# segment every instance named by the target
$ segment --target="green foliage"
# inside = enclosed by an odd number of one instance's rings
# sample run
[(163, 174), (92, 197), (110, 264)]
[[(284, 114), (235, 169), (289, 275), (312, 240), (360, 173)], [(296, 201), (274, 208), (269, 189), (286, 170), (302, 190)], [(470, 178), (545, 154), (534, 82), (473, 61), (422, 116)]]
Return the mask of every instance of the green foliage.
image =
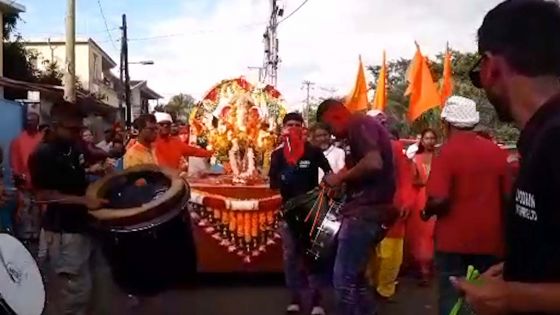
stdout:
[[(420, 133), (422, 129), (429, 127), (441, 131), (440, 117), (440, 109), (438, 108), (428, 111), (412, 124), (408, 123), (406, 119), (409, 101), (404, 93), (408, 85), (406, 74), (411, 59), (400, 58), (387, 63), (388, 73), (388, 103), (386, 112), (395, 122), (401, 134), (405, 136), (411, 136)], [(454, 84), (454, 94), (470, 98), (477, 102), (481, 118), (480, 126), (491, 130), (500, 141), (514, 141), (518, 136), (518, 131), (509, 125), (504, 124), (498, 121), (494, 110), (483, 91), (472, 86), (468, 74), (472, 66), (476, 63), (478, 56), (474, 53), (464, 53), (452, 50), (452, 65)], [(442, 78), (444, 53), (440, 53), (429, 63), (434, 80), (441, 83)], [(372, 73), (374, 80), (369, 83), (371, 89), (375, 89), (381, 66), (371, 66), (367, 69)]]
[(196, 100), (191, 95), (187, 94), (180, 93), (180, 94), (173, 96), (170, 100), (167, 105), (159, 105), (154, 109), (157, 111), (170, 113), (175, 121), (180, 120), (186, 122), (189, 115), (192, 110), (196, 104)]

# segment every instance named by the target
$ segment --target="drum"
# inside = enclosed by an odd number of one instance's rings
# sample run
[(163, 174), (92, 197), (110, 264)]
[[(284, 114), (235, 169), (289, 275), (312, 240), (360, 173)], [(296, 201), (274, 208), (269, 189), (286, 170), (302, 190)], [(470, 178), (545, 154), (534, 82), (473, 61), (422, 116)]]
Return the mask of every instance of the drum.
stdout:
[(45, 306), (45, 291), (43, 281), (38, 267), (30, 253), (23, 244), (13, 237), (7, 234), (0, 234), (0, 315), (41, 315)]
[(304, 243), (304, 248), (309, 243), (309, 235), (312, 226), (310, 220), (306, 220), (308, 215), (312, 210), (319, 196), (320, 190), (316, 188), (302, 195), (290, 199), (284, 203), (282, 210), (283, 218), (286, 222), (290, 230), (299, 241)]
[(341, 223), (339, 212), (342, 207), (345, 198), (342, 196), (332, 197), (335, 192), (326, 187), (321, 187), (289, 200), (284, 206), (284, 217), (291, 231), (296, 237), (304, 249), (311, 268), (321, 268), (331, 263), (336, 245), (338, 233)]
[(126, 293), (143, 296), (156, 295), (163, 291), (189, 283), (196, 275), (196, 251), (190, 218), (186, 209), (190, 194), (189, 186), (174, 171), (162, 169), (154, 165), (141, 165), (115, 174), (111, 174), (92, 184), (88, 189), (87, 195), (107, 199), (109, 203), (106, 208), (89, 212), (94, 219), (94, 225), (103, 245), (104, 252), (111, 267), (115, 281)]

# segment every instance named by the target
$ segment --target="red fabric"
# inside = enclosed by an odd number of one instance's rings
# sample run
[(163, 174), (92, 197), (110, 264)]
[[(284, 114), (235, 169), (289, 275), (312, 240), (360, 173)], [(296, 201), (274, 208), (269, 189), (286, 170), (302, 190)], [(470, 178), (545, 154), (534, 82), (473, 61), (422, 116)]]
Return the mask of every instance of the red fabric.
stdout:
[(28, 166), (28, 161), (29, 157), (37, 147), (43, 138), (43, 133), (30, 134), (24, 130), (18, 137), (13, 140), (10, 146), (10, 162), (12, 170), (14, 175), (18, 175), (23, 176), (27, 179), (26, 185), (30, 185), (30, 176)]
[(212, 152), (199, 148), (191, 146), (182, 141), (177, 137), (168, 137), (166, 138), (158, 137), (155, 142), (153, 147), (157, 163), (159, 166), (166, 167), (177, 170), (180, 170), (183, 157), (205, 157), (207, 158), (212, 156)]
[[(430, 275), (433, 258), (434, 250), (434, 242), (433, 238), (435, 222), (434, 218), (426, 222), (421, 220), (421, 211), (424, 209), (426, 201), (426, 190), (424, 186), (414, 186), (414, 192), (415, 196), (413, 206), (406, 224), (406, 238), (409, 250), (415, 262), (418, 266), (422, 275), (425, 276)], [(415, 156), (413, 162), (416, 179), (419, 183), (425, 183), (428, 179), (432, 153), (422, 153)]]
[(442, 147), (440, 154), (433, 162), (431, 175), (428, 184), (428, 195), (437, 198), (448, 198), (451, 202), (451, 208), (447, 214), (439, 217), (436, 225), (435, 236), (438, 251), (468, 254), (481, 254), (498, 255), (502, 253), (503, 244), (502, 207), (501, 197), (504, 191), (510, 191), (511, 181), (507, 160), (507, 154), (491, 141), (478, 136), (470, 132), (463, 132), (452, 136)]
[[(396, 190), (394, 198), (394, 206), (399, 209), (406, 209), (410, 210), (414, 207), (415, 195), (412, 185), (412, 162), (406, 158), (403, 151), (403, 146), (401, 142), (397, 140), (391, 141), (396, 169)], [(396, 238), (403, 238), (405, 235), (405, 220), (399, 219), (395, 224), (388, 232), (387, 237)]]
[(303, 138), (302, 129), (300, 128), (290, 128), (288, 135), (283, 138), (284, 145), (283, 146), (283, 153), (286, 160), (289, 165), (295, 166), (299, 160), (303, 157), (304, 151), (304, 145), (305, 143)]

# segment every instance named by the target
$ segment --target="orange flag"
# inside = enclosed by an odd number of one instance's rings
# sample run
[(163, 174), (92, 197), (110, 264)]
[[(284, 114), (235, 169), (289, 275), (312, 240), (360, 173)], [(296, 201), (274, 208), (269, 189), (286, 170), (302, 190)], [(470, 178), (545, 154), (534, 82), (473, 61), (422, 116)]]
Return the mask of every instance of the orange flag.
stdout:
[(387, 104), (387, 85), (386, 87), (387, 80), (387, 76), (386, 55), (384, 50), (383, 52), (383, 61), (376, 87), (374, 99), (372, 108), (377, 110), (384, 111)]
[(345, 105), (351, 112), (355, 112), (363, 110), (367, 110), (368, 106), (368, 98), (367, 94), (368, 90), (363, 66), (361, 56), (359, 58), (359, 67), (355, 84), (355, 86), (352, 92), (346, 99)]
[(453, 93), (454, 82), (453, 81), (452, 72), (451, 53), (447, 44), (446, 53), (444, 58), (443, 73), (443, 81), (440, 89), (441, 101), (441, 106), (443, 107), (446, 101)]
[(422, 54), (417, 43), (417, 50), (408, 70), (408, 79), (409, 85), (404, 95), (410, 95), (410, 101), (408, 115), (409, 121), (414, 121), (425, 112), (432, 108), (437, 107), (441, 104), (441, 97), (433, 80), (428, 64), (427, 59)]

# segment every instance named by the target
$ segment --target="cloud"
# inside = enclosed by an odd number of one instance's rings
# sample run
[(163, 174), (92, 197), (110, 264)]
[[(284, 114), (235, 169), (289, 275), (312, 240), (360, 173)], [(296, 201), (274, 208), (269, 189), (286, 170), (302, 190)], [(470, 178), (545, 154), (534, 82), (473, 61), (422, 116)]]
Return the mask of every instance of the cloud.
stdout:
[[(292, 107), (297, 106), (305, 99), (305, 92), (301, 88), (302, 81), (309, 79), (317, 84), (312, 94), (317, 97), (332, 93), (325, 90), (336, 89), (336, 94), (343, 95), (351, 90), (356, 75), (358, 55), (361, 54), (365, 64), (379, 64), (382, 50), (386, 49), (388, 58), (412, 57), (414, 50), (414, 39), (418, 41), (426, 54), (434, 55), (444, 49), (447, 40), (454, 49), (465, 50), (474, 50), (476, 41), (475, 33), (485, 13), (501, 0), (461, 0), (451, 1), (429, 0), (403, 0), (381, 1), (355, 0), (310, 0), (300, 10), (279, 26), (280, 67), (278, 87)], [(269, 0), (220, 0), (211, 6), (200, 6), (206, 1), (190, 2), (163, 21), (152, 23), (145, 37), (152, 39), (131, 41), (131, 51), (139, 52), (130, 59), (150, 59), (157, 63), (151, 67), (135, 67), (130, 70), (134, 77), (149, 79), (152, 86), (167, 97), (180, 92), (188, 92), (199, 99), (214, 84), (223, 79), (243, 75), (255, 80), (258, 75), (247, 67), (262, 65), (263, 53), (262, 36), (268, 16)], [(284, 0), (286, 15), (302, 2), (295, 0)]]

